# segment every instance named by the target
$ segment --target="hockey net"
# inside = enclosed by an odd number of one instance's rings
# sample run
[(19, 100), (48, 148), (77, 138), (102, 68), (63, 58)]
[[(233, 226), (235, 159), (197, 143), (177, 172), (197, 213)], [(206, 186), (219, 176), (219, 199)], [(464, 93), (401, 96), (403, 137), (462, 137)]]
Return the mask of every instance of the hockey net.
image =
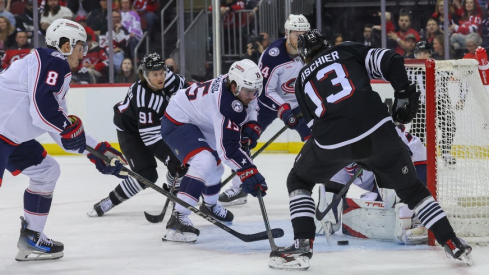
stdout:
[[(439, 61), (430, 60), (406, 60), (406, 68), (410, 81), (417, 84), (418, 91), (422, 91), (420, 109), (417, 116), (410, 125), (410, 133), (421, 138), (427, 147), (428, 187), (446, 213), (457, 235), (472, 243), (489, 244), (489, 95), (482, 83), (479, 73), (477, 61), (472, 59)], [(429, 240), (430, 246), (435, 244), (435, 239), (431, 235)]]

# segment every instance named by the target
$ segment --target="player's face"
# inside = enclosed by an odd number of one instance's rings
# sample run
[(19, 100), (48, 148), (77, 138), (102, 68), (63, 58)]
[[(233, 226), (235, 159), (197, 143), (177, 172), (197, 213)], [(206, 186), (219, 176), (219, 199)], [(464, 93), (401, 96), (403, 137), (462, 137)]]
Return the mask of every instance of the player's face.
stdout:
[(430, 58), (430, 54), (429, 51), (419, 51), (419, 52), (415, 54), (415, 57), (418, 59), (426, 59)]
[(299, 36), (305, 33), (305, 31), (291, 31), (289, 36), (288, 39), (290, 44), (293, 49), (297, 51), (297, 47), (298, 39)]
[(241, 88), (241, 90), (237, 96), (237, 98), (244, 104), (242, 105), (248, 106), (248, 104), (256, 98), (258, 94), (258, 89), (254, 90), (252, 90), (245, 88)]
[(72, 54), (67, 57), (67, 60), (69, 64), (71, 69), (74, 69), (78, 67), (79, 65), (80, 60), (83, 58), (84, 54), (84, 43), (80, 41), (79, 40), (73, 50)]
[(165, 81), (166, 75), (166, 74), (165, 70), (162, 69), (162, 70), (148, 72), (147, 78), (151, 85), (152, 85), (158, 89), (156, 90), (160, 90), (163, 89)]

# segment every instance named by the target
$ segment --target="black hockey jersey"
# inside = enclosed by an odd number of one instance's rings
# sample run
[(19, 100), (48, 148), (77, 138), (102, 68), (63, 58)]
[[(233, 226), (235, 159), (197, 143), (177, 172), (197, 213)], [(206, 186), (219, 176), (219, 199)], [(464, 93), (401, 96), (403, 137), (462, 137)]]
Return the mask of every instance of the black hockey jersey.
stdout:
[(383, 124), (391, 120), (387, 107), (382, 101), (378, 93), (374, 92), (370, 84), (370, 79), (382, 79), (386, 81), (390, 81), (395, 90), (402, 90), (409, 84), (404, 65), (404, 61), (402, 57), (391, 50), (375, 48), (352, 42), (345, 42), (324, 51), (315, 59), (301, 69), (295, 85), (295, 91), (302, 113), (312, 130), (312, 134), (319, 147), (326, 149), (333, 149), (353, 143), (367, 136)]
[(185, 81), (184, 77), (173, 73), (167, 69), (165, 84), (163, 90), (155, 92), (148, 87), (146, 82), (137, 81), (130, 86), (125, 100), (119, 103), (114, 106), (114, 123), (119, 130), (131, 133), (140, 134), (142, 140), (146, 146), (152, 145), (162, 140), (160, 131), (161, 125), (161, 120), (164, 114), (170, 98), (177, 90), (189, 87)]

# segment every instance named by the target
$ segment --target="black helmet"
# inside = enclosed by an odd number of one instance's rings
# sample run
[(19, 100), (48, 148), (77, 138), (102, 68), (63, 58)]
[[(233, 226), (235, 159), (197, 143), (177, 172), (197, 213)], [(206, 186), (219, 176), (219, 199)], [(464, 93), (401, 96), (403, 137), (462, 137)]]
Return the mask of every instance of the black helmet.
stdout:
[(158, 53), (150, 53), (145, 55), (142, 59), (140, 66), (141, 70), (145, 71), (146, 72), (151, 71), (155, 71), (162, 70), (160, 69), (166, 70), (166, 66), (163, 59), (162, 58)]
[(425, 50), (431, 53), (432, 48), (430, 43), (429, 43), (426, 41), (421, 41), (417, 43), (414, 49), (414, 54), (419, 53), (417, 52)]
[(312, 57), (311, 54), (318, 51), (318, 50), (330, 48), (331, 46), (327, 40), (324, 37), (318, 29), (312, 29), (307, 31), (298, 37), (298, 53), (304, 61), (308, 57)]

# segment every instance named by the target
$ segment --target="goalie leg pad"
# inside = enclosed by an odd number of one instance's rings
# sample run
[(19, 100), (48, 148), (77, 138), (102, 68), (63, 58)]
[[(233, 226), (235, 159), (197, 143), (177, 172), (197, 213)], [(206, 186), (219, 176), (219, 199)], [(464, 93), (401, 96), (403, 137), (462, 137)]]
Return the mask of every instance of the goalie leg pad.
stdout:
[[(316, 235), (332, 234), (340, 229), (341, 225), (341, 216), (343, 204), (341, 199), (338, 204), (329, 211), (325, 216), (321, 222), (315, 218), (314, 219), (316, 227)], [(317, 210), (324, 211), (329, 205), (337, 196), (336, 194), (330, 192), (326, 192), (325, 186), (321, 184), (318, 191), (319, 195)], [(325, 228), (324, 224), (329, 229), (328, 232), (325, 232)]]

